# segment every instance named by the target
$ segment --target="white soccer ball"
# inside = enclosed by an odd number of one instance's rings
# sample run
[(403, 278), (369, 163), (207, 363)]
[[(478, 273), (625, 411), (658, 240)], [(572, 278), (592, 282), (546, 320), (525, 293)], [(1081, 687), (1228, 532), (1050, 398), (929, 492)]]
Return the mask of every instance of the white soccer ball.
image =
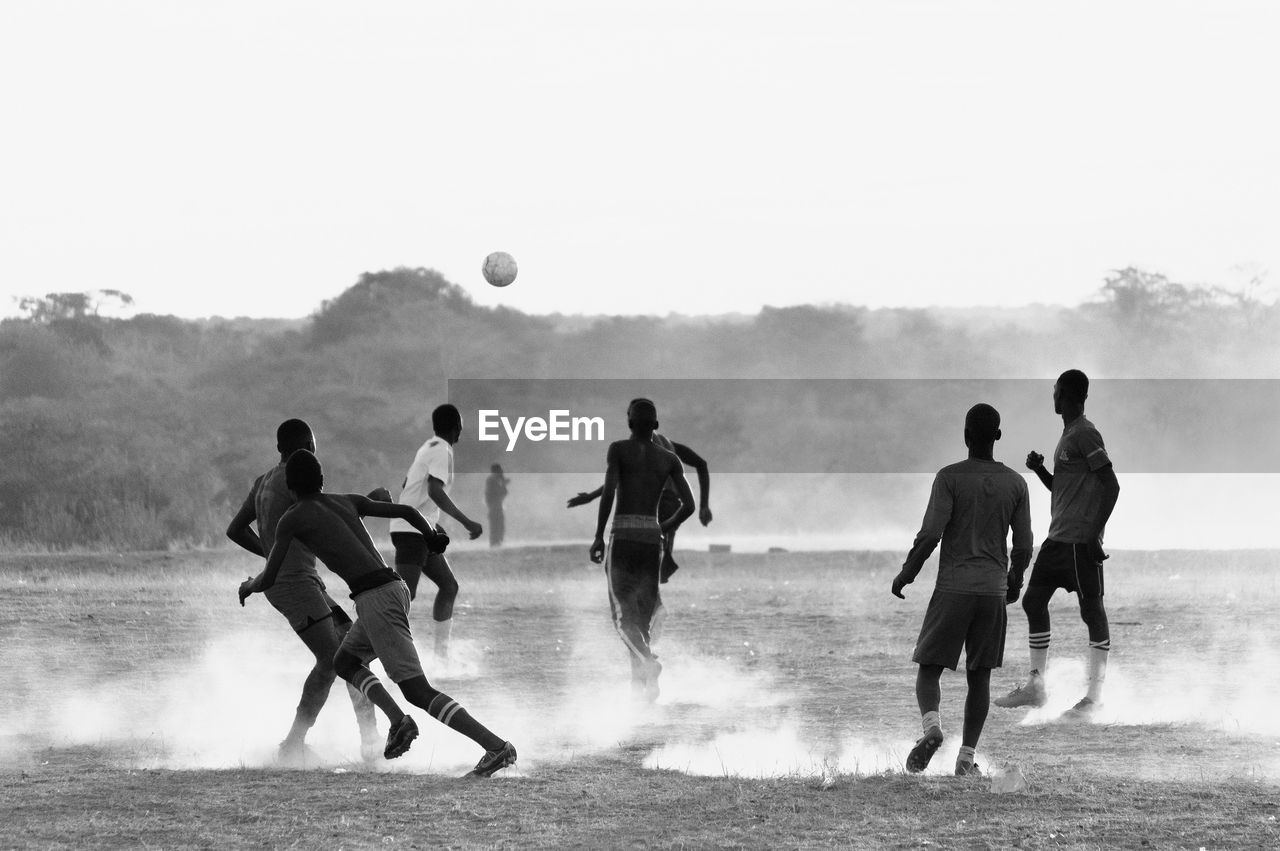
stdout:
[(515, 279), (518, 271), (516, 262), (510, 254), (501, 251), (491, 253), (486, 257), (482, 266), (482, 273), (488, 283), (496, 287), (504, 287), (510, 285)]

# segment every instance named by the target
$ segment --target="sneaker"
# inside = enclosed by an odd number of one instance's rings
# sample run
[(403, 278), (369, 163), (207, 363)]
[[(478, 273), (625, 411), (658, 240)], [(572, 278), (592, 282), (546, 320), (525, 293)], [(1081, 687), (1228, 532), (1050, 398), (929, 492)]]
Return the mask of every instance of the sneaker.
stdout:
[(982, 777), (983, 775), (979, 765), (975, 762), (966, 763), (957, 761), (955, 767), (955, 776)]
[(500, 748), (486, 752), (474, 769), (466, 776), (490, 777), (497, 771), (515, 763), (517, 758), (516, 748), (509, 742), (504, 742)]
[(400, 721), (392, 725), (389, 731), (383, 755), (386, 760), (395, 759), (408, 751), (412, 742), (420, 734), (414, 719), (407, 714), (402, 717)]
[(1043, 678), (1038, 676), (1033, 676), (1024, 684), (1019, 684), (1005, 696), (997, 698), (993, 701), (995, 705), (1004, 708), (1011, 708), (1024, 706), (1039, 707), (1044, 706), (1046, 699), (1046, 693)]
[(1081, 722), (1091, 720), (1095, 714), (1100, 708), (1100, 704), (1085, 696), (1070, 709), (1064, 712), (1061, 717), (1063, 721), (1076, 721)]
[(943, 741), (943, 735), (940, 728), (934, 727), (918, 740), (908, 756), (906, 763), (906, 770), (911, 773), (918, 773), (924, 770)]

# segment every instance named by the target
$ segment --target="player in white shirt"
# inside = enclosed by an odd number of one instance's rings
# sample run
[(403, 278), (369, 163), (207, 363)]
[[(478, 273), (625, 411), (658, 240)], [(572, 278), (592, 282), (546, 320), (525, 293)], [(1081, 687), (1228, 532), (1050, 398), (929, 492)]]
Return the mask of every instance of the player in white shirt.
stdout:
[[(462, 434), (462, 420), (458, 409), (450, 404), (442, 404), (432, 411), (433, 436), (420, 447), (408, 471), (398, 503), (415, 507), (433, 526), (437, 526), (442, 511), (460, 523), (473, 541), (483, 533), (482, 525), (472, 520), (453, 503), (448, 493), (454, 477), (453, 448)], [(395, 551), (395, 569), (405, 581), (413, 600), (420, 576), (425, 574), (438, 588), (432, 609), (435, 626), (435, 653), (438, 659), (447, 661), (453, 609), (459, 587), (442, 548), (435, 552), (422, 535), (405, 521), (393, 520), (390, 525), (390, 535)]]

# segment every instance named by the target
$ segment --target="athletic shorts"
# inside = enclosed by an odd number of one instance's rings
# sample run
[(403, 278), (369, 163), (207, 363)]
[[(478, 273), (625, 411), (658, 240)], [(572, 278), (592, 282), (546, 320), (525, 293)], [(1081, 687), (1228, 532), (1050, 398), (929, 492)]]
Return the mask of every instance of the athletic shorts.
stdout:
[(912, 660), (920, 665), (937, 665), (956, 670), (962, 648), (966, 657), (966, 669), (997, 668), (1002, 666), (1007, 620), (1004, 596), (986, 596), (935, 590), (929, 602)]
[(350, 619), (343, 610), (318, 583), (309, 581), (276, 583), (264, 593), (271, 605), (285, 617), (295, 632), (301, 634), (316, 624), (332, 617), (336, 626), (351, 623)]
[(1090, 545), (1086, 543), (1067, 543), (1049, 539), (1042, 544), (1031, 572), (1028, 587), (1062, 588), (1083, 598), (1095, 598), (1104, 596), (1103, 563), (1094, 560), (1090, 553)]
[(393, 532), (390, 537), (395, 550), (394, 564), (412, 564), (420, 566), (425, 565), (428, 554), (425, 537), (417, 532)]
[(425, 674), (413, 642), (408, 619), (410, 601), (408, 588), (402, 579), (380, 585), (355, 595), (356, 619), (343, 641), (340, 650), (364, 659), (377, 656), (389, 678), (397, 684)]

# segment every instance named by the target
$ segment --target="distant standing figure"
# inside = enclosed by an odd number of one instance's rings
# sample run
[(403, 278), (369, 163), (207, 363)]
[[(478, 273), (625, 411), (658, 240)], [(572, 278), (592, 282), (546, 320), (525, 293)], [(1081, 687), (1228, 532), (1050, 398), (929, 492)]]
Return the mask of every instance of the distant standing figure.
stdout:
[[(969, 458), (943, 468), (936, 475), (922, 526), (898, 576), (892, 582), (891, 592), (897, 597), (916, 577), (941, 538), (942, 545), (935, 590), (929, 602), (913, 656), (919, 666), (915, 689), (924, 731), (907, 758), (907, 771), (922, 772), (944, 739), (939, 716), (942, 669), (955, 669), (964, 648), (968, 690), (965, 704), (962, 743), (955, 767), (955, 775), (980, 775), (973, 757), (989, 711), (991, 670), (1002, 664), (1007, 624), (1005, 606), (1017, 599), (1023, 573), (1033, 553), (1028, 488), (1022, 476), (993, 458), (993, 446), (1000, 436), (998, 412), (991, 405), (979, 404), (968, 410), (963, 434)], [(1006, 557), (1006, 542), (1012, 528), (1012, 559)]]
[(503, 504), (508, 492), (509, 479), (504, 476), (504, 472), (500, 464), (491, 464), (491, 472), (485, 482), (485, 500), (488, 510), (490, 547), (498, 547), (503, 543), (505, 532), (505, 521)]

